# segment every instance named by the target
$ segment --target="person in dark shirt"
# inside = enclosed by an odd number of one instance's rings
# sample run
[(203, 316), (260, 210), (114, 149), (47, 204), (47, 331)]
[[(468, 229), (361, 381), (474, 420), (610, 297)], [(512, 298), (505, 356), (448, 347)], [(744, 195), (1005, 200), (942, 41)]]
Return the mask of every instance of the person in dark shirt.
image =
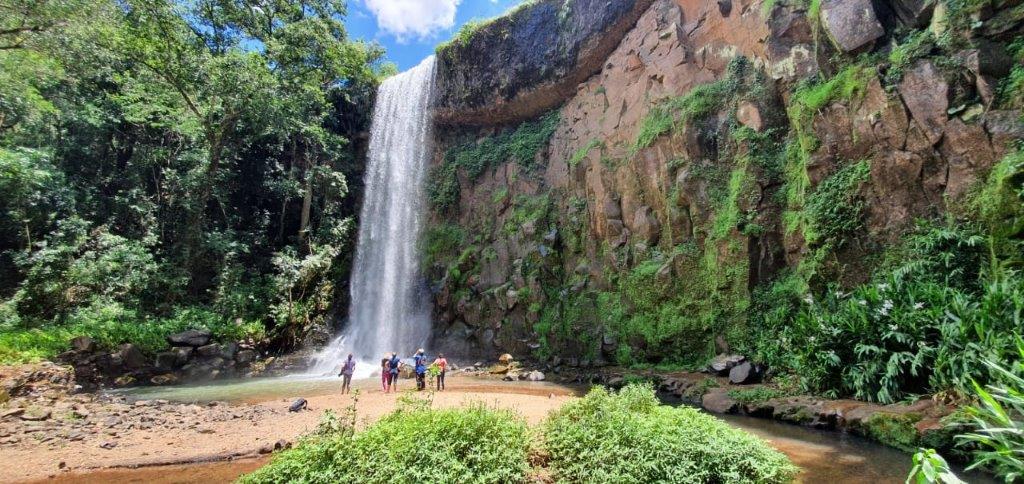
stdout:
[(399, 369), (401, 362), (396, 352), (392, 352), (392, 355), (388, 365), (389, 371), (389, 379), (388, 384), (390, 389), (393, 393), (397, 391), (397, 385), (399, 373)]
[(418, 392), (424, 390), (426, 386), (425, 378), (427, 369), (427, 359), (423, 348), (419, 349), (414, 357), (417, 388)]

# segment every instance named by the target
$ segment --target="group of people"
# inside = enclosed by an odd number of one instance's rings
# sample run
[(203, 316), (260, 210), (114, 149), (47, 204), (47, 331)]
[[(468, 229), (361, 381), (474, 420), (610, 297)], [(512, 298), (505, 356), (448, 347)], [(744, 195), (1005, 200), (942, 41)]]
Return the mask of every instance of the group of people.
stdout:
[[(443, 354), (438, 354), (431, 364), (422, 347), (416, 353), (413, 358), (417, 388), (420, 392), (426, 388), (426, 378), (429, 366), (436, 366), (436, 387), (438, 391), (445, 389), (445, 377), (448, 363)], [(400, 370), (403, 363), (396, 352), (392, 352), (381, 359), (381, 377), (382, 389), (384, 393), (397, 392), (397, 388)], [(356, 362), (352, 354), (349, 354), (342, 366), (339, 376), (343, 377), (342, 394), (351, 392), (351, 380), (355, 370)]]

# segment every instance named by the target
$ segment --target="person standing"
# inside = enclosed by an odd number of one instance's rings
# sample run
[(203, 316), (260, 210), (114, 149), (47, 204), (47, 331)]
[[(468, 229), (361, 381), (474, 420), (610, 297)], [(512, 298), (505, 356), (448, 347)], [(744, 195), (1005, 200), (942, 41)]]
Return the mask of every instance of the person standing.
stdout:
[(348, 354), (347, 360), (345, 361), (339, 374), (343, 379), (342, 394), (351, 393), (351, 389), (350, 386), (356, 363), (352, 354)]
[(399, 374), (399, 369), (401, 362), (396, 352), (392, 352), (388, 365), (389, 378), (388, 383), (389, 388), (392, 393), (397, 392), (397, 385)]
[(383, 392), (387, 394), (389, 387), (390, 372), (389, 369), (389, 355), (385, 354), (381, 361), (381, 380)]
[(447, 366), (447, 361), (443, 354), (439, 354), (437, 358), (434, 360), (433, 365), (436, 365), (439, 371), (437, 375), (437, 390), (440, 391), (445, 389), (445, 377)]
[(414, 357), (417, 388), (418, 392), (424, 390), (426, 385), (425, 381), (426, 371), (426, 358), (423, 348), (419, 349)]

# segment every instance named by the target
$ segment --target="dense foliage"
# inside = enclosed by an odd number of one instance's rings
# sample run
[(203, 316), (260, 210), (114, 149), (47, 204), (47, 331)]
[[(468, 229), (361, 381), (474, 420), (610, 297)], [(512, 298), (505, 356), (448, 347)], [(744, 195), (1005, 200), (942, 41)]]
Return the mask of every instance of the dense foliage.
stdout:
[(965, 443), (974, 445), (978, 448), (972, 468), (984, 468), (994, 471), (1008, 482), (1016, 482), (1024, 477), (1024, 342), (1019, 341), (1017, 358), (1013, 361), (1005, 364), (990, 361), (986, 363), (995, 374), (995, 383), (988, 385), (986, 389), (974, 382), (975, 392), (978, 397), (978, 403), (967, 409), (973, 420), (974, 431), (960, 437)]
[(379, 47), (348, 39), (343, 24), (345, 3), (338, 0), (295, 1), (275, 0), (256, 8), (242, 1), (97, 0), (0, 1), (0, 149), (0, 359), (14, 361), (53, 355), (67, 337), (83, 331), (108, 344), (134, 340), (151, 349), (165, 331), (186, 326), (206, 326), (224, 337), (267, 335), (286, 344), (326, 321), (333, 303), (343, 300), (347, 265), (353, 208), (347, 180), (358, 179), (356, 135), (366, 129), (369, 103), (381, 76), (389, 72)]
[(349, 428), (342, 427), (337, 431), (317, 433), (304, 439), (294, 448), (276, 456), (270, 464), (243, 478), (240, 482), (249, 484), (291, 482), (320, 483), (347, 482), (384, 483), (411, 482), (445, 482), (478, 483), (519, 482), (524, 480), (527, 470), (527, 427), (513, 412), (491, 409), (477, 403), (464, 408), (436, 410), (423, 405), (403, 406), (362, 432), (353, 434)]
[(699, 483), (731, 482), (774, 483), (790, 482), (797, 470), (784, 455), (774, 450), (763, 440), (691, 408), (676, 408), (660, 405), (651, 388), (633, 383), (617, 393), (610, 393), (602, 388), (595, 388), (584, 398), (567, 404), (551, 416), (544, 426), (545, 445), (551, 456), (551, 466), (559, 482), (676, 482)]

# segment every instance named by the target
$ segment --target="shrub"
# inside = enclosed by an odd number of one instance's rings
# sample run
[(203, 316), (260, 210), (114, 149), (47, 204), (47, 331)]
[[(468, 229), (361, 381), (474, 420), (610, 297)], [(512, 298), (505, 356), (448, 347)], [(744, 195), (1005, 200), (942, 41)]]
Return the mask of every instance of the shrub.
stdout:
[(545, 444), (551, 456), (551, 463), (556, 479), (563, 482), (738, 482), (771, 483), (790, 482), (797, 470), (784, 455), (774, 450), (763, 440), (691, 408), (676, 408), (660, 405), (650, 387), (631, 384), (616, 394), (597, 387), (584, 398), (568, 404), (552, 415), (544, 425)]
[(948, 464), (942, 456), (932, 449), (923, 449), (913, 455), (912, 459), (913, 467), (906, 481), (908, 484), (912, 483), (917, 484), (964, 484), (964, 482), (955, 475)]
[(364, 431), (353, 435), (347, 432), (311, 436), (304, 439), (294, 448), (278, 455), (268, 465), (241, 479), (241, 483), (305, 482), (309, 483), (348, 482), (381, 483), (420, 482), (496, 483), (524, 481), (527, 470), (527, 429), (525, 423), (511, 411), (490, 409), (480, 403), (465, 408), (438, 410), (431, 409), (424, 405), (404, 405)]
[(1015, 482), (1024, 477), (1024, 404), (1024, 342), (1018, 341), (1018, 356), (1014, 362), (1005, 365), (997, 361), (988, 361), (987, 365), (998, 375), (1000, 381), (985, 388), (975, 382), (974, 389), (979, 402), (967, 410), (973, 421), (974, 430), (958, 438), (965, 442), (976, 445), (979, 449), (974, 452), (974, 461), (968, 469), (985, 468), (994, 471), (1008, 482)]
[(855, 233), (863, 227), (864, 211), (864, 201), (860, 193), (860, 187), (870, 176), (870, 167), (866, 160), (846, 166), (825, 180), (808, 196), (806, 207), (808, 221), (804, 231), (805, 238), (810, 244), (831, 242), (835, 244), (841, 244), (847, 236)]

